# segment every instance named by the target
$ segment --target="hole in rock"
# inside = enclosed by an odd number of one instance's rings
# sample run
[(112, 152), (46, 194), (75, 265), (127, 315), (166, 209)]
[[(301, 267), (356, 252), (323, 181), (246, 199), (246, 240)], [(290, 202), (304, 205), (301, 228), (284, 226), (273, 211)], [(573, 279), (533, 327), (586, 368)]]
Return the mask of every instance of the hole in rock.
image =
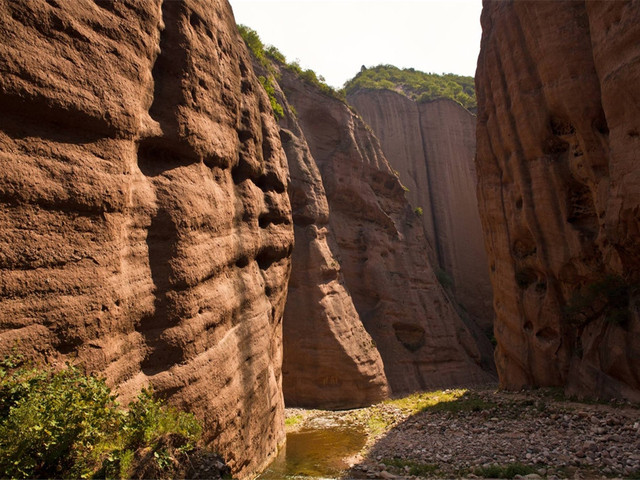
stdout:
[(551, 341), (557, 338), (559, 333), (555, 330), (549, 327), (545, 327), (535, 333), (537, 339), (544, 341)]
[(163, 142), (161, 139), (154, 138), (150, 139), (145, 139), (140, 142), (138, 149), (138, 165), (143, 175), (152, 177), (160, 175), (166, 171), (193, 163), (194, 159), (191, 157), (168, 148), (168, 142)]
[(415, 325), (403, 323), (395, 323), (393, 326), (397, 340), (409, 351), (414, 352), (420, 349), (425, 343), (425, 330), (421, 327)]
[(568, 191), (567, 198), (567, 222), (577, 229), (586, 234), (590, 238), (594, 238), (599, 228), (599, 223), (590, 189), (585, 185), (575, 183)]
[(515, 280), (517, 284), (521, 289), (525, 289), (534, 283), (538, 281), (538, 276), (535, 270), (531, 268), (523, 268), (515, 271)]
[(236, 267), (240, 268), (244, 268), (248, 265), (249, 261), (249, 258), (245, 256), (243, 256), (236, 260), (235, 265)]
[(268, 173), (261, 175), (256, 182), (256, 184), (262, 191), (267, 192), (274, 191), (280, 194), (284, 193), (285, 189), (284, 183), (280, 179), (274, 172), (268, 172)]
[(552, 117), (550, 121), (550, 127), (553, 134), (559, 136), (566, 135), (570, 135), (575, 133), (575, 127), (571, 123), (566, 120), (562, 119), (558, 117)]
[(523, 206), (523, 199), (520, 197), (516, 200), (515, 205), (518, 210), (521, 210)]
[(260, 269), (262, 270), (266, 270), (270, 268), (272, 264), (277, 262), (289, 254), (286, 252), (280, 251), (274, 247), (266, 247), (257, 255), (256, 260)]

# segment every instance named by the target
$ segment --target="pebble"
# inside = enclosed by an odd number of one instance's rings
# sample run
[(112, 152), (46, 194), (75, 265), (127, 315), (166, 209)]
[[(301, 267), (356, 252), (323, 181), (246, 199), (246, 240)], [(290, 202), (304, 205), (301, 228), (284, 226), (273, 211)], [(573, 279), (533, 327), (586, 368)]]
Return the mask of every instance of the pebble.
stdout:
[[(369, 445), (369, 452), (365, 461), (377, 468), (383, 459), (394, 458), (422, 464), (438, 464), (438, 477), (456, 476), (463, 467), (472, 469), (465, 478), (470, 478), (474, 467), (504, 466), (515, 462), (533, 466), (536, 473), (521, 476), (526, 480), (562, 478), (599, 478), (605, 476), (623, 477), (640, 474), (640, 410), (629, 406), (591, 405), (535, 398), (535, 393), (513, 394), (504, 392), (476, 391), (474, 395), (497, 406), (488, 410), (451, 412), (441, 411), (427, 411), (413, 415), (403, 414), (397, 419), (397, 425)], [(404, 468), (387, 467), (370, 478), (407, 478), (408, 470)]]

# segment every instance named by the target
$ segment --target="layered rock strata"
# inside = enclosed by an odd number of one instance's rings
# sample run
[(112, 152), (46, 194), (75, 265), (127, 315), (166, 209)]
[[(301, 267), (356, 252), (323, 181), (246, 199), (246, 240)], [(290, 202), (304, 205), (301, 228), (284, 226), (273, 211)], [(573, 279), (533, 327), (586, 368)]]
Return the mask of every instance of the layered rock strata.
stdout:
[[(348, 302), (350, 324), (360, 320), (373, 340), (382, 360), (389, 385), (394, 393), (438, 387), (485, 382), (493, 377), (479, 366), (486, 363), (475, 338), (461, 321), (436, 279), (427, 257), (427, 244), (420, 221), (404, 197), (404, 191), (371, 131), (346, 105), (283, 69), (280, 84), (288, 101), (294, 106), (297, 120), (319, 172), (328, 205), (328, 221), (321, 216), (308, 214), (300, 217), (302, 226), (314, 235), (317, 228), (310, 223), (320, 220), (319, 225), (327, 224), (328, 244), (337, 264), (325, 270), (327, 280), (335, 279), (338, 269), (358, 315), (353, 315)], [(287, 308), (295, 301), (299, 302), (296, 313), (311, 309), (306, 302), (295, 298), (291, 289)], [(290, 316), (285, 314), (285, 332), (290, 320), (301, 325), (306, 317), (300, 314)], [(285, 367), (288, 363), (287, 338), (285, 340)], [(289, 370), (287, 366), (284, 379), (286, 393)], [(294, 180), (292, 161), (292, 189), (299, 183)], [(294, 288), (298, 287), (295, 272), (292, 278)], [(333, 321), (330, 313), (325, 321)]]
[(113, 2), (33, 0), (0, 3), (0, 203), (0, 351), (4, 354), (15, 350), (49, 362), (70, 361), (102, 375), (127, 399), (148, 385), (174, 405), (193, 411), (205, 422), (205, 440), (226, 458), (236, 474), (243, 476), (258, 469), (284, 439), (281, 381), (281, 320), (285, 302), (293, 235), (287, 188), (286, 159), (266, 95), (256, 78), (227, 1), (125, 1)]
[(476, 79), (478, 102), (477, 154), (478, 193), (495, 297), (497, 350), (496, 360), (502, 386), (514, 388), (530, 385), (564, 385), (573, 393), (640, 400), (640, 319), (637, 304), (640, 258), (640, 171), (637, 167), (640, 142), (640, 9), (632, 1), (536, 1), (485, 2), (482, 17), (483, 35)]
[(290, 176), (289, 193), (292, 208), (296, 246), (292, 258), (292, 271), (283, 321), (284, 341), (283, 372), (283, 387), (286, 405), (319, 408), (353, 408), (369, 405), (388, 397), (389, 391), (381, 357), (372, 339), (365, 329), (346, 287), (340, 265), (334, 253), (335, 242), (329, 227), (329, 207), (320, 173), (306, 142), (305, 137), (285, 98), (279, 94), (286, 115), (281, 121), (280, 137), (288, 159)]
[(348, 100), (374, 131), (391, 166), (398, 172), (400, 180), (407, 189), (406, 196), (414, 208), (420, 208), (422, 221), (428, 241), (433, 248), (432, 263), (441, 270), (440, 275), (446, 280), (450, 277), (455, 298), (472, 318), (485, 332), (490, 334), (493, 322), (492, 293), (476, 195), (475, 150), (475, 116), (452, 100), (443, 99), (422, 103), (418, 103), (399, 93), (388, 90), (362, 90), (349, 95)]

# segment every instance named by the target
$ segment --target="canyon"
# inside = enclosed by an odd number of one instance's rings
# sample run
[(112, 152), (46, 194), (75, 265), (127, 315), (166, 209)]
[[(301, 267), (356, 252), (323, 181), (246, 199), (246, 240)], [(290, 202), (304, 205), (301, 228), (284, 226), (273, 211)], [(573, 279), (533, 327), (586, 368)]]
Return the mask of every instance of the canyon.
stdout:
[(277, 89), (288, 114), (278, 123), (226, 1), (64, 3), (52, 0), (3, 4), (0, 11), (2, 22), (1, 134), (2, 176), (0, 183), (2, 240), (0, 246), (0, 352), (58, 366), (70, 362), (105, 378), (125, 402), (149, 387), (169, 404), (194, 413), (204, 422), (205, 444), (222, 455), (236, 476), (246, 477), (262, 469), (284, 442), (284, 404), (340, 409), (371, 404), (391, 395), (429, 388), (493, 381), (490, 353), (478, 343), (478, 334), (462, 321), (431, 268), (422, 223), (409, 204), (401, 184), (367, 125), (344, 103), (283, 68)]
[[(244, 43), (227, 0), (124, 0), (116, 2), (25, 0), (0, 3), (0, 229), (0, 355), (22, 355), (37, 363), (61, 366), (68, 362), (107, 379), (125, 402), (147, 387), (171, 405), (194, 413), (204, 424), (204, 443), (221, 454), (237, 478), (248, 478), (265, 467), (285, 442), (284, 406), (341, 409), (368, 406), (392, 396), (430, 389), (494, 382), (493, 350), (486, 336), (496, 332), (495, 366), (503, 389), (558, 386), (572, 394), (640, 401), (640, 248), (639, 97), (640, 11), (633, 2), (485, 1), (482, 17), (483, 35), (476, 79), (478, 118), (447, 98), (419, 103), (393, 91), (359, 91), (344, 101), (283, 63), (257, 60)], [(437, 279), (442, 272), (451, 276), (452, 287)]]
[[(279, 72), (286, 117), (281, 123), (304, 135), (308, 149), (301, 150), (315, 163), (315, 168), (307, 168), (309, 180), (291, 175), (292, 192), (310, 191), (314, 194), (299, 195), (311, 208), (319, 198), (328, 206), (328, 217), (294, 216), (296, 231), (292, 278), (284, 323), (285, 330), (283, 380), (286, 405), (321, 407), (328, 403), (318, 400), (330, 396), (332, 391), (352, 399), (332, 406), (354, 406), (358, 395), (341, 385), (348, 380), (349, 365), (327, 357), (339, 342), (348, 362), (370, 363), (369, 352), (374, 351), (381, 358), (386, 380), (378, 374), (378, 381), (387, 382), (392, 392), (396, 394), (431, 388), (478, 384), (492, 381), (491, 353), (482, 342), (482, 333), (469, 328), (461, 319), (437, 279), (428, 259), (428, 246), (420, 220), (405, 197), (402, 186), (369, 128), (345, 103), (320, 90), (283, 67)], [(305, 261), (304, 278), (310, 280), (309, 270), (316, 270), (325, 280), (310, 286), (323, 292), (316, 301), (312, 295), (295, 295), (291, 287), (298, 288), (296, 257), (310, 237), (313, 241), (318, 264), (307, 266), (314, 259), (310, 252)], [(336, 329), (332, 336), (320, 336), (321, 325), (336, 325), (343, 321), (341, 330)], [(344, 330), (363, 333), (352, 337), (356, 345), (347, 352)], [(333, 287), (328, 288), (337, 278), (341, 287), (338, 294), (349, 299), (336, 304)], [(341, 372), (332, 376), (327, 372), (318, 377), (299, 378), (320, 368)], [(371, 372), (362, 379), (371, 386)], [(313, 400), (301, 400), (302, 391)], [(301, 338), (295, 331), (310, 332)], [(318, 234), (318, 226), (322, 226), (326, 233)], [(296, 208), (296, 195), (291, 196)]]

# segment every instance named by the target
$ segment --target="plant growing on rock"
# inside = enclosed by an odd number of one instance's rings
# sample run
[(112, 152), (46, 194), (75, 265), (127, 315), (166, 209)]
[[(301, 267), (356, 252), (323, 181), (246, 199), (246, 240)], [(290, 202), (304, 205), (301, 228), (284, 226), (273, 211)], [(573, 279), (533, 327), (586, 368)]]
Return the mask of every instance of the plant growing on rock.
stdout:
[(630, 318), (630, 299), (638, 292), (638, 285), (629, 283), (623, 278), (617, 275), (608, 275), (603, 278), (578, 289), (564, 307), (564, 313), (569, 323), (578, 326), (582, 326), (604, 315), (605, 320), (614, 323), (624, 325)]
[(277, 100), (275, 94), (275, 88), (272, 83), (270, 77), (259, 76), (259, 80), (261, 84), (265, 90), (269, 98), (272, 110), (276, 119), (281, 119), (284, 115), (284, 110), (281, 104)]

